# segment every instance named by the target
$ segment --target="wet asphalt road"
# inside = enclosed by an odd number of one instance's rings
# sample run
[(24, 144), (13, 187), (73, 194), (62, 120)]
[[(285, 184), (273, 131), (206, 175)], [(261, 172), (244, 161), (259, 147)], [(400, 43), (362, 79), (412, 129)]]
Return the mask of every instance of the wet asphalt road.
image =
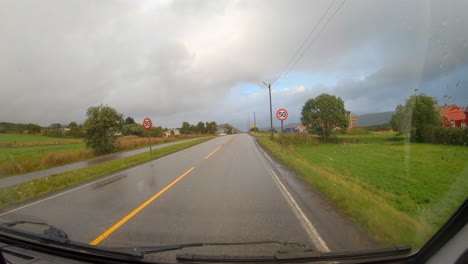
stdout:
[[(339, 234), (334, 237), (326, 234), (327, 242), (322, 238), (320, 226), (314, 226), (307, 215), (313, 214), (313, 210), (305, 208), (300, 209), (292, 196), (288, 193), (268, 162), (256, 145), (254, 137), (244, 134), (220, 137), (159, 159), (122, 171), (56, 194), (0, 212), (0, 220), (22, 220), (43, 221), (65, 230), (72, 240), (112, 247), (128, 247), (203, 242), (242, 242), (275, 240), (306, 243), (313, 248), (321, 250), (335, 250), (329, 246), (334, 244), (331, 239), (340, 240)], [(335, 225), (333, 229), (337, 230), (341, 227)], [(323, 221), (322, 225), (327, 225), (328, 221)]]
[[(187, 171), (195, 166), (192, 171), (98, 244), (105, 246), (139, 246), (146, 245), (200, 242), (276, 240), (311, 242), (307, 234), (263, 162), (253, 143), (253, 139), (247, 135), (221, 137), (149, 163), (123, 171), (86, 186), (40, 202), (0, 217), (11, 219), (25, 219), (43, 221), (64, 229), (72, 240), (87, 243), (91, 242)], [(207, 159), (204, 158), (219, 147), (223, 146)]]

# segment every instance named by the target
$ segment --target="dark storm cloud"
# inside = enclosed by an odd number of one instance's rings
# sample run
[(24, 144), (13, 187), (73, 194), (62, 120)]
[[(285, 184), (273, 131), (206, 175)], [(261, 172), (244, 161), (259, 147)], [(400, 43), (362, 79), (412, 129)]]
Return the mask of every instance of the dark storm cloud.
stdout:
[[(197, 122), (215, 120), (219, 123), (229, 122), (246, 127), (247, 112), (257, 111), (259, 120), (268, 121), (268, 98), (265, 88), (254, 93), (243, 93), (242, 83), (261, 87), (263, 81), (273, 82), (325, 10), (332, 1), (79, 1), (1, 1), (0, 6), (0, 74), (0, 121), (34, 122), (46, 125), (55, 122), (84, 121), (86, 108), (93, 105), (108, 104), (125, 114), (139, 119), (150, 115), (164, 126), (177, 126), (183, 121)], [(326, 84), (321, 81), (290, 87), (282, 80), (273, 94), (274, 105), (291, 108), (291, 121), (298, 121), (301, 107), (307, 99), (324, 92), (335, 94), (343, 98), (348, 109), (360, 113), (392, 110), (417, 88), (430, 95), (440, 97), (447, 93), (456, 95), (459, 104), (467, 101), (466, 71), (468, 62), (466, 2), (450, 1), (347, 1), (339, 12), (292, 70), (326, 79), (335, 78), (335, 84)], [(342, 1), (337, 0), (331, 9), (335, 10)], [(455, 87), (457, 80), (462, 80), (462, 85)]]

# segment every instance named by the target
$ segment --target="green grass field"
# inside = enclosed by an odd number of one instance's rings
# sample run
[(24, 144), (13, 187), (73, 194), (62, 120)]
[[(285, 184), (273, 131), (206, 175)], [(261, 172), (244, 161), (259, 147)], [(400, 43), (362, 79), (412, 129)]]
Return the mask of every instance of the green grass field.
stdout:
[(468, 196), (468, 148), (460, 146), (450, 146), (430, 144), (406, 143), (402, 140), (396, 142), (394, 133), (373, 133), (366, 135), (362, 135), (360, 143), (326, 144), (291, 144), (281, 153), (279, 143), (270, 141), (266, 135), (261, 135), (259, 142), (287, 165), (297, 172), (316, 189), (323, 193), (342, 210), (378, 240), (387, 245), (408, 244), (417, 247), (423, 244), (444, 222)]
[(18, 159), (24, 157), (33, 158), (33, 159), (41, 156), (48, 152), (55, 152), (67, 150), (72, 151), (76, 151), (82, 149), (86, 149), (85, 144), (81, 143), (82, 144), (66, 144), (62, 145), (40, 146), (27, 147), (7, 148), (0, 148), (0, 162), (7, 159), (11, 158)]
[(22, 134), (0, 134), (0, 142), (57, 142), (70, 140), (71, 139), (61, 138), (54, 138), (36, 135)]

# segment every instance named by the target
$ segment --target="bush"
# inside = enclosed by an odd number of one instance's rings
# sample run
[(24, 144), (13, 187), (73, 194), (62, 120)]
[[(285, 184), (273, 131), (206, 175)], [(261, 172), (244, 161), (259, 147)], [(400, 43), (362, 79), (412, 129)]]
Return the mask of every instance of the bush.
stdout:
[[(316, 137), (313, 136), (307, 133), (284, 133), (284, 146), (288, 146), (292, 144), (310, 145), (314, 145), (318, 144), (320, 138)], [(280, 144), (281, 142), (281, 135), (277, 133), (277, 137), (276, 135), (273, 140), (278, 143)]]
[(376, 132), (377, 131), (389, 131), (393, 129), (389, 123), (386, 124), (375, 125), (366, 127), (362, 128), (365, 129), (368, 131)]
[(454, 145), (458, 145), (467, 146), (468, 144), (468, 128), (446, 127), (427, 126), (423, 126), (419, 132), (413, 129), (411, 135), (411, 140), (415, 142), (433, 143), (438, 144)]
[(367, 130), (362, 128), (351, 128), (353, 129), (348, 129), (346, 130), (346, 134), (351, 135), (366, 135), (371, 133)]

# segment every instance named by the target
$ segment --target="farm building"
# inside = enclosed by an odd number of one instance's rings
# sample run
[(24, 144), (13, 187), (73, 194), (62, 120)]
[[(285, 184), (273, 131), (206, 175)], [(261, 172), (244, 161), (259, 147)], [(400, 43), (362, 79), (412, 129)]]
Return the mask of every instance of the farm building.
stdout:
[(436, 109), (439, 113), (441, 117), (443, 124), (444, 127), (458, 127), (462, 128), (466, 127), (466, 126), (468, 122), (468, 107), (458, 107), (457, 105), (453, 104), (452, 105), (448, 105), (437, 107), (436, 108)]

